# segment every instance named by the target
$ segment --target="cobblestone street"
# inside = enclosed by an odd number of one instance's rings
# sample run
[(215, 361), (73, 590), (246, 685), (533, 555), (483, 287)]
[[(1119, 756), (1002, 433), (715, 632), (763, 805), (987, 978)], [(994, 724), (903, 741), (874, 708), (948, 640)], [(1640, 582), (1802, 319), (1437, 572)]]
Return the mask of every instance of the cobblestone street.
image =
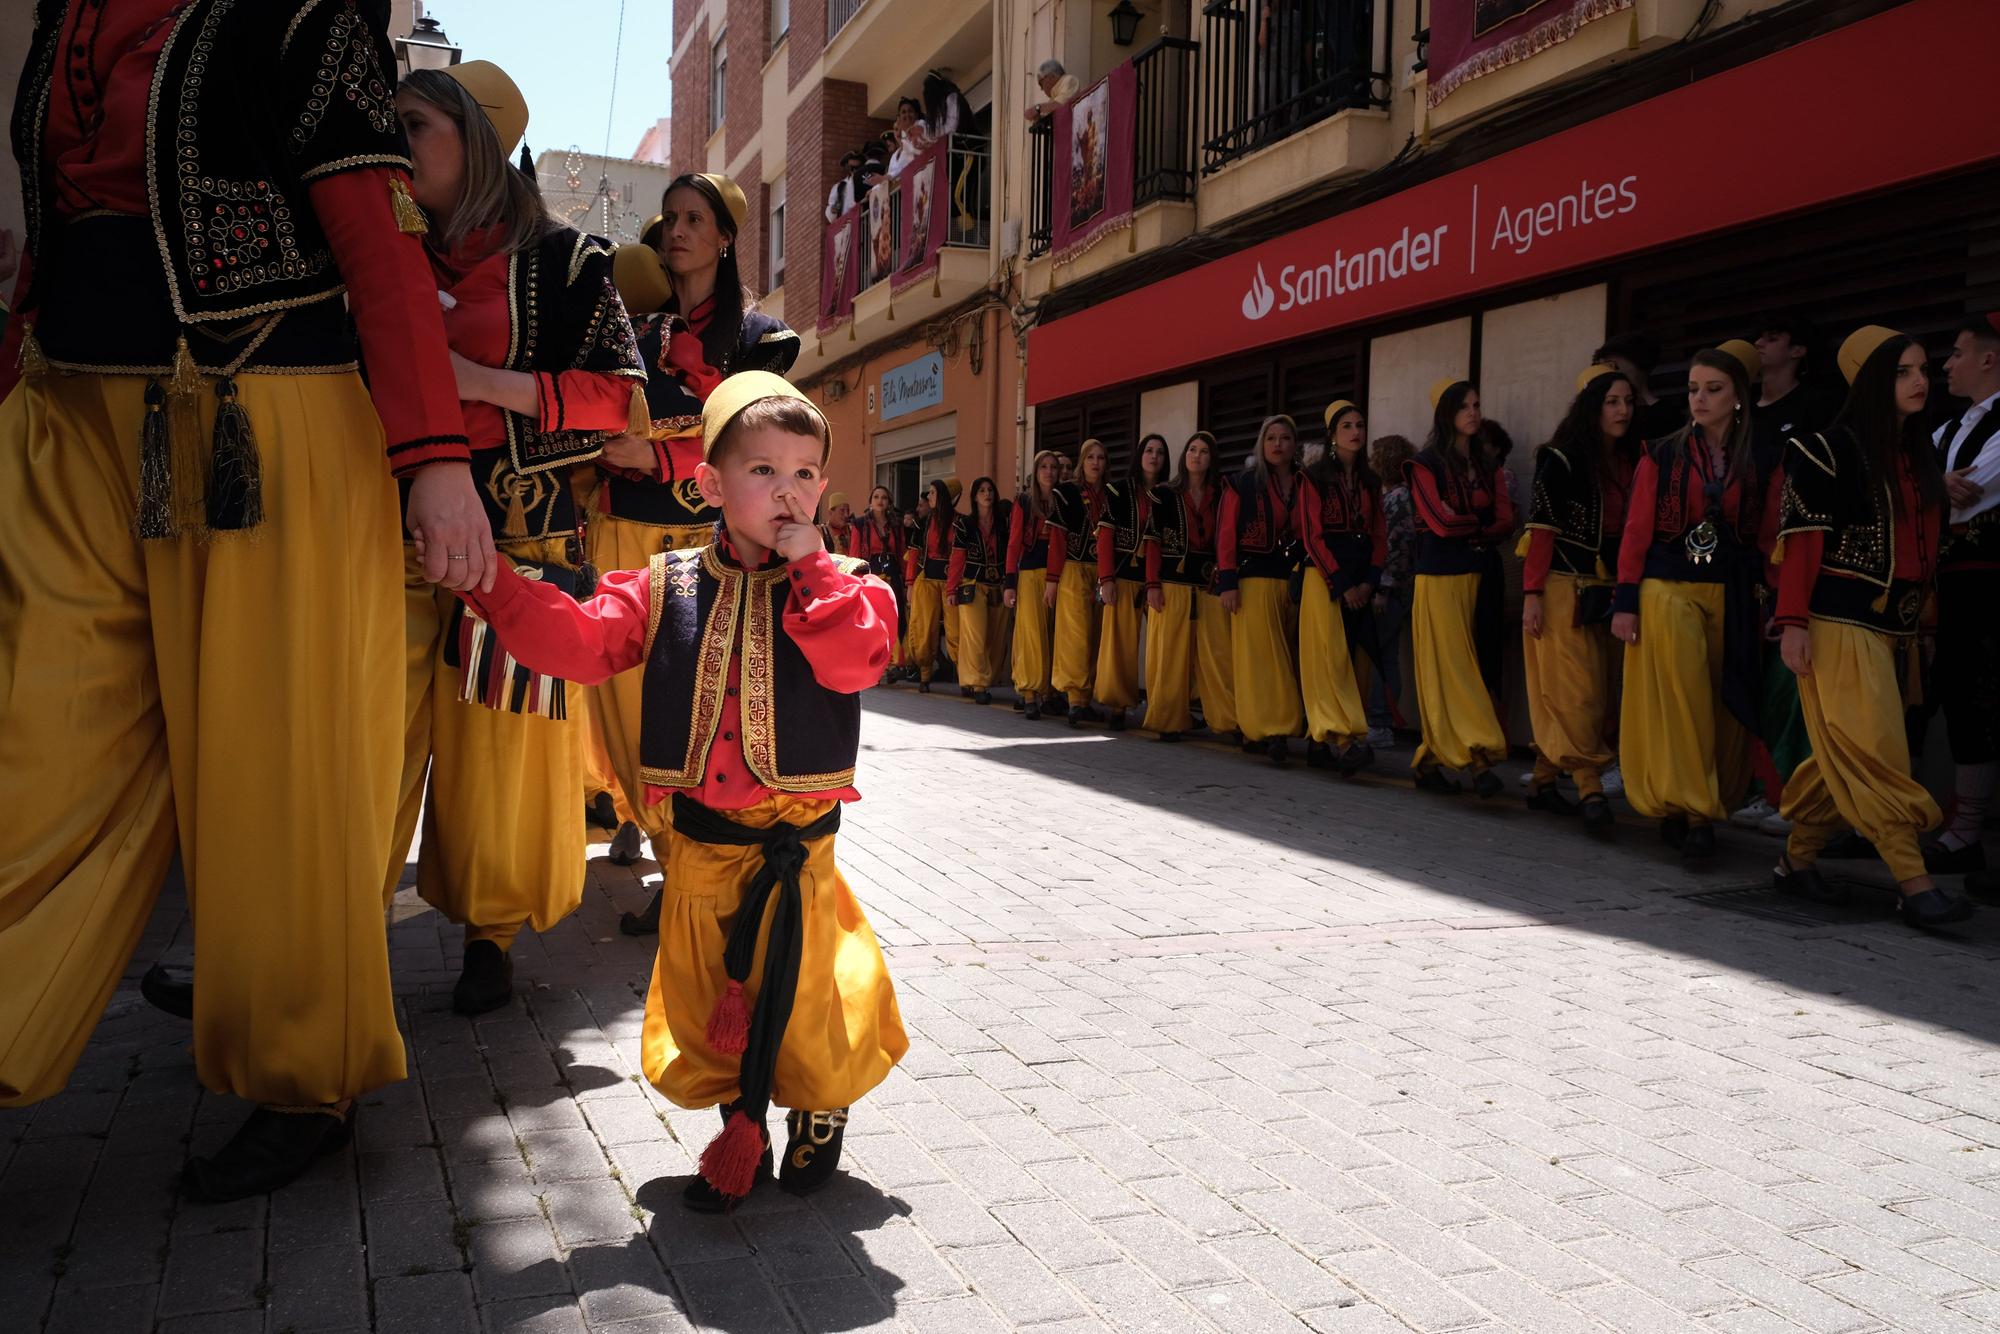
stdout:
[(247, 1110), (194, 1084), (184, 1025), (146, 1007), (136, 983), (148, 962), (185, 950), (182, 900), (166, 897), (67, 1094), (0, 1118), (0, 1329), (70, 1334), (728, 1330), (1322, 1331), (1973, 1331), (2000, 1327), (2000, 911), (1949, 938), (1919, 936), (1890, 919), (1888, 890), (1871, 887), (1851, 910), (1808, 908), (1763, 892), (1773, 841), (1731, 830), (1715, 870), (1690, 876), (1636, 819), (1607, 847), (1522, 808), (1515, 791), (1489, 805), (1412, 794), (1400, 750), (1356, 784), (1211, 747), (1073, 730), (951, 697), (870, 693), (858, 805), (840, 834), (843, 864), (888, 951), (913, 1044), (906, 1062), (852, 1116), (843, 1180), (805, 1202), (766, 1186), (727, 1219), (687, 1214), (677, 1195), (716, 1116), (670, 1108), (636, 1073), (651, 943), (618, 935), (617, 913), (643, 904), (658, 870), (593, 860), (581, 913), (517, 947), (517, 1002), (474, 1023), (449, 1012), (460, 935), (405, 889), (391, 934), (411, 1078), (363, 1100), (355, 1144), (270, 1201), (191, 1207), (173, 1189), (184, 1156), (219, 1146)]

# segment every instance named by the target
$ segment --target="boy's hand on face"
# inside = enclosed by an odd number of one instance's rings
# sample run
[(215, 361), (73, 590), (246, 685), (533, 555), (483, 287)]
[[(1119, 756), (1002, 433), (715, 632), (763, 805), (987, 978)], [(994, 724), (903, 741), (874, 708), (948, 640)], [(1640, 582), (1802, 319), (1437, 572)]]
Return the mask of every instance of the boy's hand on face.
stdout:
[(775, 549), (788, 562), (795, 562), (825, 550), (821, 533), (816, 525), (812, 523), (810, 513), (803, 510), (798, 496), (789, 491), (779, 494), (790, 521), (781, 524), (776, 534)]

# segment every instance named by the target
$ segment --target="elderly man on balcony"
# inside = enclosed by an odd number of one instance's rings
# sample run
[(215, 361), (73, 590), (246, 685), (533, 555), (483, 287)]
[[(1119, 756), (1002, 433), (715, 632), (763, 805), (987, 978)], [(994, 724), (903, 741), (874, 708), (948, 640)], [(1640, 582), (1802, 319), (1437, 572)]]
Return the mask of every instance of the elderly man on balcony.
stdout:
[(1081, 85), (1075, 75), (1068, 74), (1060, 60), (1050, 59), (1040, 63), (1037, 74), (1037, 82), (1047, 101), (1029, 104), (1025, 109), (1024, 118), (1031, 123), (1052, 114), (1062, 105), (1075, 97)]

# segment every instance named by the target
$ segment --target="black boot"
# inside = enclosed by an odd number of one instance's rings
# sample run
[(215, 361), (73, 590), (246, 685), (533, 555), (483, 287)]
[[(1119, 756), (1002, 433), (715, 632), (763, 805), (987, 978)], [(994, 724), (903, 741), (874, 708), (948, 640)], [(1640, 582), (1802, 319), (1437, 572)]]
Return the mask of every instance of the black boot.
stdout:
[(1354, 777), (1374, 764), (1375, 753), (1372, 747), (1364, 742), (1353, 742), (1339, 756), (1337, 762), (1338, 772), (1344, 777)]
[(627, 822), (619, 826), (610, 843), (607, 855), (609, 860), (615, 865), (626, 867), (636, 864), (643, 852), (644, 836), (636, 823)]
[(931, 684), (929, 680), (919, 680), (918, 693), (927, 695), (931, 693)]
[(621, 914), (619, 928), (622, 935), (637, 936), (657, 935), (663, 895), (663, 890), (656, 890), (646, 907), (638, 915), (628, 911)]
[(265, 1194), (300, 1176), (316, 1159), (341, 1149), (351, 1139), (351, 1114), (343, 1115), (331, 1107), (281, 1109), (260, 1106), (254, 1110), (228, 1143), (212, 1157), (190, 1159), (183, 1172), (183, 1189), (192, 1200), (219, 1203)]
[(608, 830), (616, 830), (619, 824), (613, 799), (608, 792), (600, 792), (586, 804), (585, 815), (587, 825)]
[[(740, 1199), (726, 1195), (715, 1189), (698, 1171), (683, 1190), (683, 1206), (695, 1212), (709, 1214), (727, 1213), (740, 1203)], [(759, 1127), (764, 1139), (764, 1152), (757, 1168), (756, 1181), (760, 1182), (771, 1178), (773, 1171), (772, 1151), (767, 1133)], [(718, 1109), (725, 1128), (739, 1104), (722, 1104)]]
[(1023, 715), (1028, 720), (1039, 720), (1042, 715), (1042, 709), (1039, 701), (1033, 698), (1029, 698), (1023, 703), (1022, 708)]
[(1309, 768), (1327, 770), (1335, 769), (1337, 765), (1334, 753), (1330, 746), (1322, 742), (1307, 740), (1305, 763)]
[(1526, 804), (1529, 809), (1560, 816), (1576, 815), (1577, 809), (1558, 790), (1552, 782), (1549, 786), (1534, 789), (1526, 798)]
[(1972, 903), (1962, 898), (1956, 898), (1936, 887), (1916, 894), (1901, 896), (1899, 906), (1901, 916), (1907, 925), (1920, 929), (1929, 929), (1962, 921), (1974, 915), (1977, 910)]
[(781, 1188), (795, 1196), (805, 1196), (825, 1186), (837, 1170), (849, 1109), (843, 1108), (825, 1112), (794, 1110), (787, 1115), (788, 1141), (779, 1181)]
[(1128, 723), (1124, 708), (1112, 708), (1107, 711), (1107, 723), (1110, 730), (1116, 732), (1125, 731)]
[(1285, 767), (1289, 759), (1288, 741), (1286, 737), (1279, 736), (1268, 739), (1267, 750), (1270, 761), (1274, 767)]
[(991, 704), (992, 698), (990, 691), (982, 688), (972, 693), (972, 698), (975, 703), (983, 706)]
[(1448, 796), (1456, 796), (1463, 792), (1462, 784), (1446, 775), (1440, 766), (1432, 766), (1418, 771), (1414, 783), (1415, 789)]
[(1716, 851), (1716, 839), (1714, 827), (1709, 822), (1690, 826), (1680, 850), (1684, 862), (1703, 862), (1713, 857)]
[(155, 962), (142, 977), (140, 988), (143, 998), (156, 1008), (168, 1014), (184, 1020), (191, 1020), (194, 1006), (192, 970)]
[(510, 955), (491, 940), (481, 939), (468, 942), (464, 949), (462, 971), (453, 991), (453, 1010), (460, 1015), (474, 1016), (506, 1006), (512, 998), (512, 964)]
[(1473, 781), (1473, 790), (1476, 796), (1483, 800), (1489, 800), (1502, 794), (1505, 787), (1504, 781), (1489, 768), (1476, 775)]
[(1166, 731), (1156, 734), (1156, 740), (1165, 743), (1177, 743), (1183, 739), (1183, 733), (1178, 731)]
[(1815, 866), (1792, 867), (1788, 861), (1782, 861), (1772, 872), (1773, 887), (1781, 893), (1803, 897), (1816, 902), (1838, 905), (1851, 901), (1851, 890), (1845, 883), (1837, 886), (1827, 882)]
[(1689, 823), (1685, 816), (1671, 815), (1660, 820), (1659, 831), (1661, 840), (1670, 847), (1679, 850), (1685, 845), (1689, 832)]
[(1585, 831), (1593, 836), (1609, 838), (1615, 831), (1615, 817), (1606, 798), (1600, 792), (1584, 798), (1579, 805)]

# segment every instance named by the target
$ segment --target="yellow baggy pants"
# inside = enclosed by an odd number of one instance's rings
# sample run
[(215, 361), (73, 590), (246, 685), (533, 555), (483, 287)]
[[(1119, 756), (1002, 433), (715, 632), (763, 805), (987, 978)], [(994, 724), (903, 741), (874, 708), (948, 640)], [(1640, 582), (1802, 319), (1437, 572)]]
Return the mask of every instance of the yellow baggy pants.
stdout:
[(1101, 610), (1099, 644), (1095, 672), (1094, 694), (1096, 699), (1112, 709), (1127, 709), (1139, 703), (1141, 628), (1144, 616), (1142, 601), (1144, 590), (1143, 581), (1120, 579), (1114, 582), (1113, 602)]
[(1354, 742), (1365, 740), (1368, 729), (1356, 669), (1348, 650), (1344, 615), (1318, 568), (1309, 565), (1305, 571), (1300, 612), (1299, 651), (1300, 680), (1307, 721), (1307, 735), (1313, 740), (1341, 749)]
[(1473, 624), (1481, 574), (1416, 575), (1411, 621), (1414, 671), (1420, 714), (1421, 739), (1411, 766), (1420, 771), (1441, 765), (1460, 770), (1483, 771), (1506, 756), (1507, 742), (1480, 669)]
[(1295, 611), (1284, 579), (1252, 577), (1239, 580), (1240, 606), (1231, 629), (1235, 707), (1238, 725), (1246, 741), (1297, 736), (1305, 722), (1293, 646)]
[(1540, 638), (1522, 635), (1528, 704), (1537, 754), (1536, 783), (1542, 787), (1566, 771), (1574, 777), (1581, 797), (1602, 793), (1600, 773), (1614, 758), (1608, 741), (1616, 646), (1605, 623), (1578, 627), (1575, 621), (1580, 581), (1573, 575), (1551, 571), (1546, 580), (1543, 596), (1544, 629)]
[(1050, 693), (1051, 649), (1052, 638), (1050, 613), (1044, 605), (1046, 569), (1018, 570), (1012, 648), (1012, 672), (1015, 688), (1024, 700), (1042, 698)]
[(1721, 701), (1725, 592), (1722, 584), (1647, 578), (1640, 584), (1639, 641), (1627, 648), (1620, 732), (1620, 756), (1626, 798), (1636, 811), (1653, 819), (1679, 815), (1696, 824), (1723, 821), (1748, 787), (1749, 735)]
[(1201, 705), (1204, 723), (1214, 733), (1236, 732), (1238, 726), (1235, 697), (1233, 650), (1233, 617), (1224, 610), (1219, 595), (1205, 591), (1198, 594), (1194, 608), (1195, 670), (1196, 695)]
[(1147, 615), (1146, 666), (1147, 711), (1142, 726), (1157, 732), (1184, 732), (1192, 728), (1191, 692), (1194, 680), (1194, 624), (1191, 618), (1196, 592), (1190, 584), (1162, 584), (1164, 607)]
[(1065, 694), (1071, 707), (1087, 707), (1093, 693), (1101, 610), (1096, 598), (1095, 571), (1083, 562), (1067, 561), (1059, 577), (1055, 613), (1052, 682), (1054, 689)]

